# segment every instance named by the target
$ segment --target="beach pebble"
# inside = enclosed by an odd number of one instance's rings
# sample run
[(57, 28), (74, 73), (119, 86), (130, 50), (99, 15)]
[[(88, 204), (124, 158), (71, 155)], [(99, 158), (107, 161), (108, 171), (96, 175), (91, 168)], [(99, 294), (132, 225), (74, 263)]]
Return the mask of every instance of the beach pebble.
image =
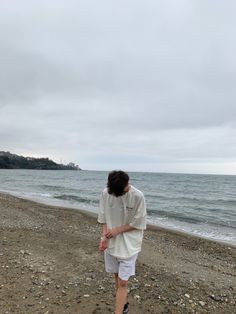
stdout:
[(211, 295), (210, 296), (211, 298), (216, 301), (221, 301), (221, 298), (219, 296)]
[(151, 285), (150, 284), (146, 284), (143, 286), (147, 287), (151, 287)]
[(91, 296), (89, 294), (85, 294), (85, 295), (83, 296), (87, 298)]
[(20, 249), (20, 254), (25, 255), (31, 255), (31, 253), (27, 251), (21, 250)]
[(190, 295), (189, 294), (185, 294), (185, 297), (190, 298)]
[(206, 303), (202, 301), (199, 301), (199, 303), (201, 306), (205, 306)]
[(103, 286), (99, 286), (100, 291), (101, 290), (104, 290), (106, 288)]

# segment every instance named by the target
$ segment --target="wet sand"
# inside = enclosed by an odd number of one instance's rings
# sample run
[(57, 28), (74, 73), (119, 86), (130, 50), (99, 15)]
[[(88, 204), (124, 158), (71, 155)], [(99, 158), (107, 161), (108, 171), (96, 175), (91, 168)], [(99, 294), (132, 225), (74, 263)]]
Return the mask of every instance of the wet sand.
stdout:
[[(113, 277), (104, 272), (103, 257), (98, 250), (98, 244), (100, 237), (100, 228), (94, 216), (75, 209), (63, 208), (45, 205), (18, 198), (5, 194), (0, 194), (0, 313), (38, 313), (42, 314), (79, 313), (83, 314), (98, 313), (112, 313), (114, 309), (114, 288)], [(136, 276), (130, 280), (129, 292), (130, 314), (161, 313), (227, 313), (231, 314), (236, 312), (236, 248), (231, 245), (211, 241), (186, 234), (157, 227), (149, 227), (145, 233), (143, 249), (138, 259)]]

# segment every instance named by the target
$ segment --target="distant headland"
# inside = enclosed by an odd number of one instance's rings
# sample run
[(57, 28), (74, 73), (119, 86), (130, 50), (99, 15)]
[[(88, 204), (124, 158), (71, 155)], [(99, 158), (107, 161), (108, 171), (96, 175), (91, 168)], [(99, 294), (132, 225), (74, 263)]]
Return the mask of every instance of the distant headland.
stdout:
[(25, 169), (46, 170), (82, 170), (79, 166), (74, 164), (75, 163), (70, 163), (66, 165), (62, 164), (58, 164), (48, 158), (41, 158), (27, 157), (21, 156), (8, 152), (0, 151), (0, 169)]

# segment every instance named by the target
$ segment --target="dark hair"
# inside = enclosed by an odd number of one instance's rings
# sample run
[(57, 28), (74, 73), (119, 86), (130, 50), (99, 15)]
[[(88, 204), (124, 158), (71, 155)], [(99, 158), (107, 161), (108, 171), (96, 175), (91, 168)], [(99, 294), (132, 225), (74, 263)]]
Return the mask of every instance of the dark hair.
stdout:
[(129, 181), (129, 177), (127, 173), (123, 171), (119, 170), (121, 171), (113, 171), (109, 173), (108, 178), (107, 186), (108, 190), (108, 193), (111, 194), (115, 195), (116, 197), (121, 196), (125, 194), (125, 192), (124, 190), (127, 185)]

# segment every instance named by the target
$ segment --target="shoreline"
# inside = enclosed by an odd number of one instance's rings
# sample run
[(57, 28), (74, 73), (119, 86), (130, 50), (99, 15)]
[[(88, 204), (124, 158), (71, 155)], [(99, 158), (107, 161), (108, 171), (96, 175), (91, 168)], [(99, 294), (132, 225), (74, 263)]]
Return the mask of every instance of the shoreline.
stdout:
[[(0, 272), (1, 279), (0, 292), (0, 306), (2, 313), (71, 314), (83, 313), (88, 314), (108, 314), (114, 311), (114, 281), (113, 276), (105, 273), (104, 268), (103, 255), (97, 251), (102, 227), (96, 222), (94, 214), (67, 208), (51, 206), (12, 196), (4, 193), (0, 193)], [(187, 313), (198, 314), (233, 314), (236, 304), (236, 249), (228, 245), (156, 227), (150, 227), (145, 231), (142, 251), (139, 255), (136, 270), (136, 275), (130, 279), (129, 292), (130, 313), (141, 314), (145, 313), (158, 314), (183, 314)]]
[[(161, 230), (169, 232), (173, 234), (187, 236), (199, 239), (208, 240), (206, 241), (214, 242), (228, 246), (235, 248), (236, 248), (236, 242), (234, 243), (223, 240), (217, 239), (212, 238), (201, 235), (196, 234), (176, 228), (172, 228), (167, 226), (151, 224), (149, 222), (147, 225), (147, 229), (152, 230), (157, 230), (155, 231)], [(57, 205), (57, 201), (48, 202), (42, 198), (42, 199), (33, 198), (16, 195), (13, 194), (15, 193), (6, 192), (2, 192), (0, 189), (0, 194), (4, 194), (12, 196), (23, 200), (27, 200), (35, 203), (56, 208), (60, 208), (72, 210), (75, 210), (86, 215), (93, 217), (96, 219), (97, 215), (98, 214), (89, 210), (81, 209), (77, 207), (70, 207), (69, 203), (68, 206), (60, 205), (60, 201), (59, 200)]]

